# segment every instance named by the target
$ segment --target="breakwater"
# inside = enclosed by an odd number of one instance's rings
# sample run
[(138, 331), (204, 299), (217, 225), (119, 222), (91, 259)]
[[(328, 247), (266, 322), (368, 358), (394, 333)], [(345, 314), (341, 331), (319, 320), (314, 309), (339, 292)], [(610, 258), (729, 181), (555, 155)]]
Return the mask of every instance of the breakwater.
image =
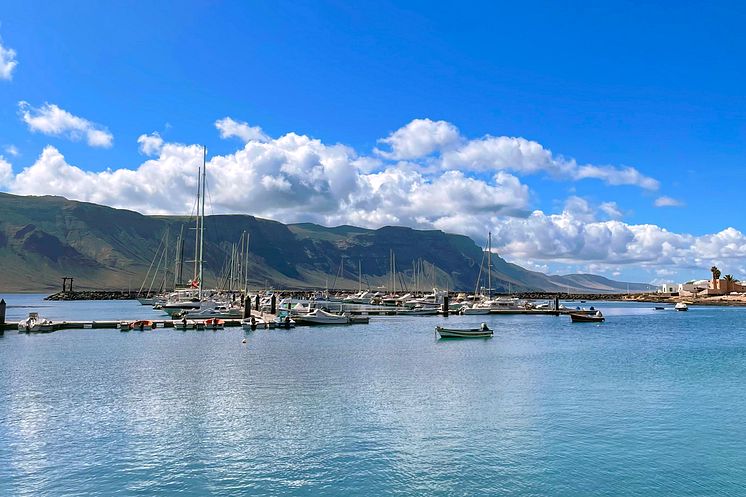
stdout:
[(58, 301), (72, 301), (95, 300), (131, 300), (136, 298), (137, 294), (133, 292), (116, 290), (83, 290), (81, 291), (67, 291), (54, 293), (46, 297), (45, 300)]

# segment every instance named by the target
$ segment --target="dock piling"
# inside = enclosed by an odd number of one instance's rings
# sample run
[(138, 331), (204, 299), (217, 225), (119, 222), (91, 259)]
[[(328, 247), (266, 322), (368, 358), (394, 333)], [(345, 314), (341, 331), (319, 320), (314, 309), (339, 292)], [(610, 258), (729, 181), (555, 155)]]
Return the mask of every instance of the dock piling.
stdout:
[(4, 299), (0, 299), (0, 333), (3, 333), (5, 325), (6, 307), (6, 303)]
[(445, 295), (443, 298), (442, 310), (444, 318), (449, 316), (449, 296)]
[(250, 317), (251, 313), (252, 301), (250, 296), (246, 295), (244, 302), (243, 311), (243, 318), (245, 319)]
[(270, 314), (275, 315), (276, 313), (276, 295), (273, 293), (271, 297)]

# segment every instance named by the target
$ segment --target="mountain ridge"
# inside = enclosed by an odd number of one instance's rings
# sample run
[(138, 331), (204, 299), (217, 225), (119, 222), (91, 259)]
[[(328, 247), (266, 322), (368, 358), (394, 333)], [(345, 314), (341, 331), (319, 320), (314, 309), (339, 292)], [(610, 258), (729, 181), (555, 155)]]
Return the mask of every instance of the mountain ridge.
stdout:
[[(250, 287), (317, 288), (357, 289), (361, 278), (365, 289), (390, 286), (389, 258), (393, 250), (397, 261), (398, 288), (412, 290), (416, 265), (421, 268), (421, 288), (435, 286), (455, 290), (474, 291), (484, 252), (470, 237), (436, 230), (421, 230), (400, 226), (389, 226), (373, 229), (345, 225), (326, 227), (312, 223), (287, 224), (243, 214), (222, 214), (205, 217), (205, 284), (218, 284), (231, 251), (231, 243), (237, 243), (244, 230), (250, 234)], [(0, 192), (0, 289), (7, 291), (46, 291), (60, 288), (61, 277), (74, 277), (76, 286), (81, 288), (138, 290), (166, 232), (172, 244), (182, 227), (185, 234), (184, 254), (194, 253), (193, 230), (186, 231), (193, 222), (185, 216), (144, 215), (130, 210), (71, 200), (57, 196), (21, 196)], [(493, 254), (493, 291), (571, 291), (577, 293), (617, 293), (649, 290), (651, 285), (615, 281), (596, 275), (549, 275), (525, 269)], [(184, 274), (189, 276), (192, 266), (185, 265)]]

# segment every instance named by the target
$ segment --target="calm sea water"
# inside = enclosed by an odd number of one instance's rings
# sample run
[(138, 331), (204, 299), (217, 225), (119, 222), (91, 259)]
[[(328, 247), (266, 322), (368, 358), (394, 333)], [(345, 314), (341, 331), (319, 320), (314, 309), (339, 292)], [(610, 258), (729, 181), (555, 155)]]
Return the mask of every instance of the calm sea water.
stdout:
[[(73, 330), (41, 335), (22, 335), (10, 331), (0, 337), (0, 495), (56, 496), (77, 495), (389, 495), (685, 496), (746, 495), (746, 309), (694, 308), (689, 312), (653, 311), (650, 306), (605, 303), (606, 324), (570, 324), (568, 317), (474, 316), (378, 318), (363, 326), (246, 332), (239, 330), (181, 332), (174, 329), (124, 333), (114, 330)], [(32, 309), (54, 319), (149, 317), (160, 314), (133, 302), (42, 303), (40, 296), (3, 295), (10, 305), (9, 319), (19, 319)], [(433, 326), (445, 321), (454, 325), (476, 324), (484, 320), (497, 331), (493, 340), (437, 341)]]

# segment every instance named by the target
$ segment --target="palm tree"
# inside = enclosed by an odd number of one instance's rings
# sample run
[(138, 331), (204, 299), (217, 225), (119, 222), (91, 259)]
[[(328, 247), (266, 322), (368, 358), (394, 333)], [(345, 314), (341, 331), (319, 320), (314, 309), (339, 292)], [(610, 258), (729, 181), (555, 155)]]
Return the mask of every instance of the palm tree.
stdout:
[(737, 282), (737, 281), (731, 274), (727, 274), (724, 278), (726, 283), (726, 291), (728, 292), (732, 291), (733, 287), (733, 284)]
[(719, 280), (721, 275), (721, 271), (715, 266), (712, 266), (710, 270), (712, 273), (713, 277), (713, 281)]

